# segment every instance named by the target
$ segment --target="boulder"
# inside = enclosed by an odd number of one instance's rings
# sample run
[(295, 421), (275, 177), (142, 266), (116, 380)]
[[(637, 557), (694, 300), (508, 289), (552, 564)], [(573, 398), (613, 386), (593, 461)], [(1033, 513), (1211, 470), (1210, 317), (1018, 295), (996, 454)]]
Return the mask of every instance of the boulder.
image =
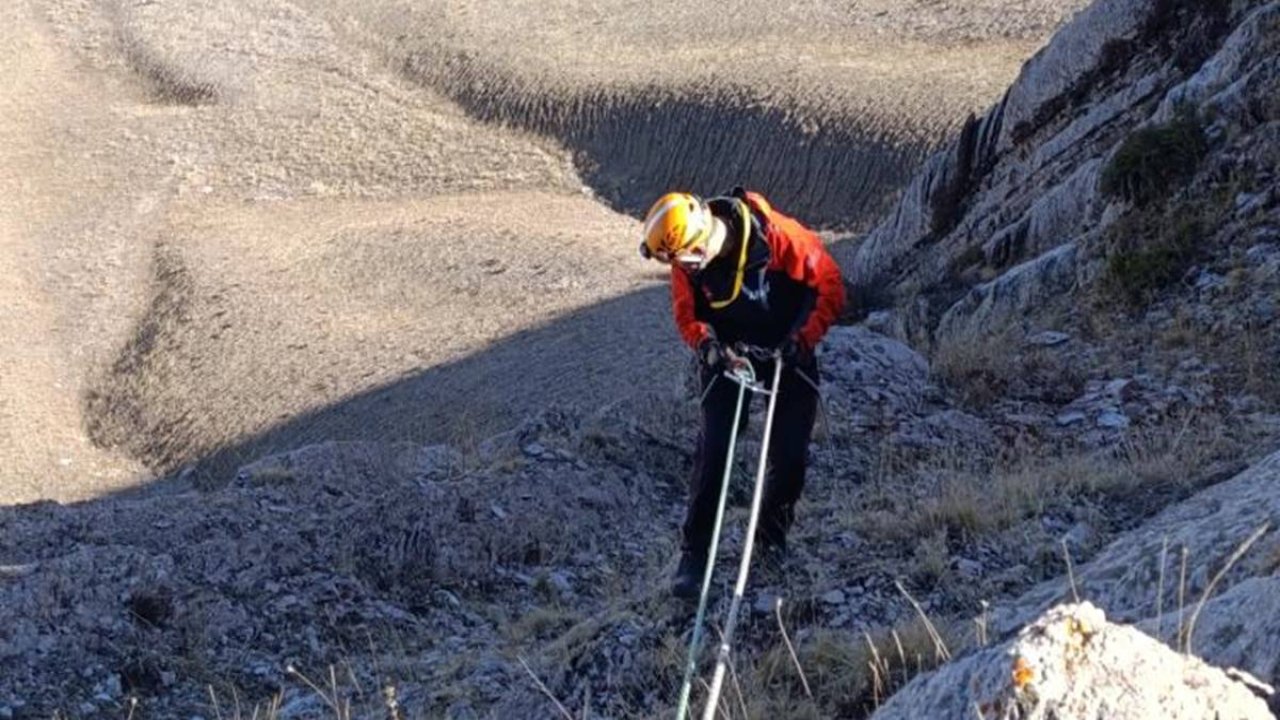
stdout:
[(1226, 673), (1193, 656), (1179, 654), (1133, 627), (1109, 623), (1101, 610), (1087, 602), (1051, 608), (1019, 633), (1017, 637), (998, 646), (984, 648), (911, 681), (873, 715), (874, 720), (930, 718), (946, 719), (1027, 720), (1147, 720), (1151, 718), (1198, 720), (1213, 718), (1240, 720), (1272, 718), (1265, 701)]
[(914, 412), (920, 406), (929, 375), (929, 367), (925, 358), (901, 342), (857, 326), (839, 326), (831, 329), (819, 350), (825, 394), (829, 403), (856, 414), (880, 419), (903, 416)]
[(1180, 609), (1176, 607), (1176, 593), (1167, 594), (1160, 616), (1150, 618), (1138, 624), (1139, 629), (1177, 649), (1184, 647), (1179, 634), (1191, 630), (1190, 649), (1194, 654), (1215, 665), (1243, 670), (1273, 686), (1280, 682), (1280, 576), (1273, 575), (1266, 577), (1250, 578), (1207, 602), (1191, 623), (1199, 598)]

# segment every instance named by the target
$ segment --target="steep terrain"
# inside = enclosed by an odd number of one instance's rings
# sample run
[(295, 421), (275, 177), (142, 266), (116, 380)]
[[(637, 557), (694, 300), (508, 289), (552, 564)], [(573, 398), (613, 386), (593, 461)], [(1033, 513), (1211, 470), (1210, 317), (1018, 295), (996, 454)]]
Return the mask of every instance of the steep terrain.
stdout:
[(1130, 371), (1167, 374), (1185, 360), (1217, 365), (1236, 390), (1276, 398), (1260, 369), (1278, 350), (1275, 318), (1276, 166), (1277, 18), (1269, 3), (1112, 3), (1095, 3), (1030, 62), (999, 104), (970, 122), (951, 147), (931, 157), (893, 210), (848, 257), (849, 271), (873, 305), (896, 297), (898, 309), (879, 319), (924, 347), (999, 335), (1016, 323), (1025, 331), (1053, 330), (1105, 341), (1118, 365), (1127, 359)]
[[(721, 10), (580, 3), (26, 0), (3, 10), (10, 76), (0, 145), (0, 300), (17, 311), (0, 319), (0, 445), (6, 503), (0, 519), (0, 717), (648, 717), (672, 715), (693, 609), (666, 595), (696, 425), (696, 399), (669, 321), (664, 275), (634, 259), (635, 213), (658, 188), (746, 181), (828, 228), (858, 302), (821, 349), (826, 401), (789, 559), (752, 576), (723, 713), (729, 717), (972, 717), (1078, 716), (1116, 707), (1138, 718), (1201, 707), (1246, 718), (1276, 707), (1276, 591), (1280, 394), (1269, 369), (1280, 343), (1275, 307), (1280, 277), (1278, 3), (1099, 0), (1066, 23), (995, 100), (1024, 58), (1077, 6), (1070, 3), (732, 3)], [(710, 613), (721, 619), (741, 542), (747, 489), (737, 485)], [(743, 440), (739, 477), (748, 478), (760, 447), (758, 421)]]
[(93, 368), (116, 350), (129, 331), (128, 318), (139, 311), (142, 299), (136, 289), (145, 282), (146, 245), (133, 237), (157, 203), (159, 168), (136, 157), (124, 131), (133, 121), (127, 106), (134, 98), (127, 84), (112, 77), (94, 82), (79, 75), (74, 61), (31, 16), (29, 6), (18, 1), (0, 9), (0, 70), (7, 80), (0, 101), (0, 339), (0, 503), (47, 497), (89, 497), (131, 481), (140, 471), (139, 463), (92, 444), (82, 431), (81, 397)]

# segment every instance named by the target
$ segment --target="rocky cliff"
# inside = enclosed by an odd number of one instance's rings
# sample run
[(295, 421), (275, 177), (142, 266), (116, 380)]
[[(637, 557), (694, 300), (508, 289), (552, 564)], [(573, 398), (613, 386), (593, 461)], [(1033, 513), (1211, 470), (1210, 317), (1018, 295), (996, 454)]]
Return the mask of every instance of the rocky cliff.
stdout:
[(1144, 331), (1157, 335), (1172, 325), (1172, 306), (1182, 307), (1198, 330), (1220, 336), (1250, 331), (1271, 350), (1275, 343), (1276, 244), (1280, 237), (1280, 200), (1276, 192), (1278, 89), (1277, 50), (1280, 10), (1275, 3), (1100, 0), (1083, 11), (1025, 66), (1002, 100), (981, 116), (971, 118), (952, 146), (930, 157), (890, 213), (845, 260), (855, 284), (862, 286), (870, 311), (890, 302), (900, 331), (921, 343), (992, 334), (1010, 325), (1079, 326), (1084, 314), (1072, 310), (1101, 301), (1103, 308), (1131, 300)]

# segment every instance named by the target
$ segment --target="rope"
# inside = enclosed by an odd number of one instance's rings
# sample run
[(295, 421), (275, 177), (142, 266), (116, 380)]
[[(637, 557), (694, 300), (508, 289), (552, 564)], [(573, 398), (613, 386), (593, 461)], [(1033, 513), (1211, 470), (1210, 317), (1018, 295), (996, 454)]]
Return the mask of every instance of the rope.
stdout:
[(720, 377), (719, 375), (715, 375), (701, 394), (699, 402), (700, 406), (704, 404), (706, 399)]
[[(826, 399), (817, 382), (798, 367), (793, 367), (794, 371), (814, 392), (817, 396), (825, 430), (828, 458), (828, 465), (833, 475), (836, 469), (836, 456), (834, 444), (834, 434), (831, 422), (831, 417)], [(777, 350), (743, 343), (737, 343), (732, 350), (740, 357), (746, 359), (764, 361), (770, 360), (777, 356)]]
[(749, 573), (762, 500), (767, 457), (783, 362), (779, 354), (774, 352), (775, 363), (774, 376), (767, 414), (760, 460), (751, 509), (737, 580), (718, 654), (707, 703), (704, 707), (703, 720), (714, 720), (732, 645), (733, 636)]
[(834, 444), (834, 434), (831, 422), (831, 418), (826, 399), (819, 386), (815, 381), (798, 368), (795, 369), (796, 374), (808, 385), (814, 390), (819, 402), (819, 408), (822, 414), (828, 454), (828, 464), (833, 476), (836, 470), (836, 456)]
[[(677, 718), (683, 720), (687, 717), (693, 677), (696, 670), (697, 658), (701, 643), (709, 590), (713, 573), (732, 469), (733, 464), (732, 460), (737, 437), (740, 417), (747, 388), (745, 384), (739, 383), (733, 428), (730, 434), (722, 482), (716, 512), (712, 538), (707, 557), (694, 627), (687, 654), (687, 661), (678, 703)], [(720, 376), (715, 375), (703, 395), (703, 401)]]
[[(723, 521), (733, 463), (733, 458), (746, 391), (769, 395), (769, 401), (759, 464), (743, 551), (727, 622), (717, 654), (717, 662), (702, 720), (714, 720), (732, 645), (732, 641), (748, 579), (762, 501), (768, 453), (783, 364), (780, 353), (775, 350), (740, 344), (734, 348), (740, 358), (750, 360), (774, 360), (773, 383), (768, 390), (757, 381), (752, 362), (739, 362), (722, 374), (739, 384), (737, 401), (706, 566), (677, 709), (677, 720), (688, 720), (691, 690), (701, 643), (709, 594)], [(798, 368), (794, 371), (817, 394), (826, 430), (830, 462), (834, 469), (835, 457), (830, 420), (825, 398), (816, 382)], [(701, 395), (700, 404), (704, 402), (721, 375), (716, 374)]]
[[(707, 603), (712, 587), (712, 575), (716, 569), (716, 556), (724, 520), (724, 507), (728, 499), (728, 482), (733, 472), (733, 452), (737, 443), (737, 431), (741, 427), (742, 411), (747, 391), (773, 395), (755, 379), (755, 368), (749, 363), (740, 363), (725, 371), (723, 375), (737, 383), (737, 406), (733, 414), (733, 427), (728, 438), (728, 446), (724, 459), (724, 473), (716, 509), (716, 522), (712, 530), (712, 542), (707, 552), (707, 567), (703, 571), (703, 588), (698, 598), (698, 612), (694, 619), (694, 632), (689, 640), (689, 658), (685, 665), (685, 678), (680, 687), (680, 700), (676, 708), (676, 719), (684, 720), (689, 716), (689, 700), (694, 684), (694, 675), (698, 669), (698, 656), (703, 640), (703, 630), (707, 616)], [(717, 374), (704, 390), (701, 400), (706, 401), (711, 389), (721, 376)]]

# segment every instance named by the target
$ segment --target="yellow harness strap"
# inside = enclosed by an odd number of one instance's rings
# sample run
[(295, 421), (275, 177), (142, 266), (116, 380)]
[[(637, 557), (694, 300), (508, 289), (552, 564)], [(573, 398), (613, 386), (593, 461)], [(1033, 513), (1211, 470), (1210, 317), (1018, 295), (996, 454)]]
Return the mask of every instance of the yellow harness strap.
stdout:
[(742, 229), (741, 248), (732, 291), (728, 299), (719, 301), (710, 301), (710, 307), (717, 310), (725, 307), (734, 302), (740, 293), (744, 280), (745, 266), (748, 253), (748, 243), (750, 232), (750, 223), (749, 210), (746, 203), (739, 199), (738, 204), (742, 216), (741, 221)]

